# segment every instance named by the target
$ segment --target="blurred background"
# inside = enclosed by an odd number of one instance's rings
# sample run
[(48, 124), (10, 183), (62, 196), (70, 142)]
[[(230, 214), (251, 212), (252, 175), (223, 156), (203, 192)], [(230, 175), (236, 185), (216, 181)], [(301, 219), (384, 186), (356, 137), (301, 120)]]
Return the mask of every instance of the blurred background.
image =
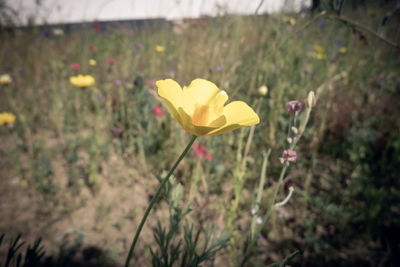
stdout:
[(266, 13), (279, 12), (283, 10), (288, 11), (298, 11), (301, 7), (310, 6), (311, 0), (266, 0), (262, 1), (214, 0), (175, 0), (171, 1), (155, 0), (144, 1), (136, 0), (88, 0), (84, 1), (74, 0), (69, 1), (53, 0), (3, 0), (4, 3), (12, 10), (19, 25), (25, 25), (30, 22), (36, 25), (48, 24), (71, 23), (76, 23), (97, 21), (144, 19), (150, 19), (161, 18), (171, 20), (187, 18), (198, 18), (202, 16), (216, 16), (226, 14), (252, 15), (259, 6), (259, 13)]
[[(200, 137), (174, 173), (174, 178), (151, 214), (135, 250), (132, 263), (142, 266), (162, 266), (162, 252), (173, 255), (175, 246), (181, 241), (175, 266), (184, 259), (184, 253), (191, 250), (191, 231), (200, 231), (199, 245), (192, 250), (208, 259), (201, 266), (239, 266), (247, 247), (252, 219), (258, 222), (268, 210), (283, 166), (279, 159), (308, 116), (307, 96), (311, 90), (315, 92), (316, 102), (309, 115), (309, 121), (296, 147), (297, 161), (290, 164), (278, 194), (278, 203), (289, 197), (284, 205), (276, 206), (257, 237), (256, 247), (245, 266), (263, 266), (282, 261), (294, 252), (300, 252), (288, 262), (290, 266), (400, 266), (400, 111), (398, 105), (400, 98), (400, 2), (396, 0), (240, 1), (160, 1), (111, 0), (98, 1), (2, 0), (0, 7), (0, 266), (122, 266), (138, 224), (162, 177), (184, 149), (191, 137), (171, 117), (167, 108), (158, 96), (155, 84), (156, 80), (172, 78), (184, 87), (196, 78), (208, 79), (229, 94), (229, 101), (243, 100), (256, 110), (260, 118), (260, 124), (221, 135)], [(294, 122), (286, 103), (294, 100), (302, 102), (302, 110)], [(161, 242), (162, 228), (173, 237), (168, 244)], [(262, 175), (260, 210), (255, 210)], [(264, 156), (269, 150), (268, 167), (263, 169)], [(205, 245), (208, 236), (215, 241), (210, 248)], [(88, 75), (84, 82), (75, 82), (79, 75)], [(183, 212), (190, 206), (192, 212)]]

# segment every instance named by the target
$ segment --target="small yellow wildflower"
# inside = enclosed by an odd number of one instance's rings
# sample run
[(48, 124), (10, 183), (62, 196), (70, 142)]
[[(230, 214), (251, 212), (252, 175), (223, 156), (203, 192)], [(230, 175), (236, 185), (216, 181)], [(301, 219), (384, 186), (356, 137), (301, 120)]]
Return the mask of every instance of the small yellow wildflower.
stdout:
[(283, 21), (291, 25), (294, 25), (296, 23), (296, 19), (292, 17), (286, 16), (283, 18)]
[(315, 45), (314, 47), (316, 52), (319, 53), (324, 53), (324, 48), (323, 47), (319, 45)]
[(10, 75), (8, 74), (2, 74), (0, 77), (0, 84), (10, 84), (12, 81), (12, 79)]
[(322, 53), (310, 52), (309, 51), (308, 56), (309, 56), (316, 59), (321, 60), (325, 59), (326, 57), (326, 55)]
[(159, 52), (163, 52), (165, 49), (165, 47), (160, 45), (156, 45), (155, 48), (156, 51)]
[(347, 48), (345, 47), (341, 47), (339, 50), (339, 51), (341, 54), (345, 54), (347, 52)]
[(196, 79), (192, 81), (188, 87), (181, 87), (177, 82), (171, 79), (167, 79), (157, 81), (158, 93), (164, 101), (168, 108), (173, 118), (187, 131), (197, 136), (210, 135), (216, 135), (231, 131), (238, 128), (246, 126), (251, 126), (259, 123), (259, 118), (252, 108), (248, 106), (245, 102), (239, 101), (234, 101), (225, 106), (224, 105), (228, 98), (227, 92), (221, 90), (213, 83), (207, 80), (201, 79)]
[(92, 59), (89, 60), (89, 65), (92, 66), (96, 66), (97, 64), (96, 60)]
[(4, 112), (2, 113), (0, 113), (0, 125), (8, 124), (12, 124), (15, 120), (16, 119), (15, 115), (11, 114), (13, 113)]
[(318, 60), (322, 60), (326, 58), (326, 55), (322, 53), (318, 53), (317, 52), (316, 57)]
[(90, 75), (78, 75), (76, 76), (71, 76), (69, 79), (70, 83), (75, 86), (80, 87), (87, 87), (92, 85), (95, 83), (95, 79)]

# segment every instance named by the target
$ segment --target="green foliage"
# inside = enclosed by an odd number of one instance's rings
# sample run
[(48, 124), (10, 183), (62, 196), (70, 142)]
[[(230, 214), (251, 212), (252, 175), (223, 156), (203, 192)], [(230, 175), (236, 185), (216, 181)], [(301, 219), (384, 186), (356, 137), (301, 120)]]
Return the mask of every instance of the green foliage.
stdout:
[[(24, 241), (21, 241), (21, 235), (19, 235), (14, 239), (10, 241), (8, 248), (7, 256), (4, 262), (0, 258), (0, 264), (5, 267), (11, 266), (16, 267), (40, 266), (40, 263), (43, 258), (45, 254), (43, 246), (41, 244), (41, 239), (37, 239), (33, 245), (28, 245), (25, 251), (21, 252), (25, 243)], [(5, 237), (5, 233), (0, 236), (0, 246), (1, 246)]]
[[(184, 227), (182, 224), (183, 218), (191, 212), (189, 206), (184, 210), (181, 209), (180, 204), (182, 197), (182, 188), (181, 184), (177, 184), (173, 188), (170, 199), (166, 194), (166, 200), (169, 204), (169, 225), (168, 230), (158, 220), (157, 227), (154, 231), (154, 237), (158, 248), (156, 252), (151, 249), (152, 261), (153, 266), (199, 266), (206, 262), (212, 264), (217, 253), (226, 247), (231, 236), (231, 232), (223, 232), (218, 236), (216, 226), (212, 227), (207, 223), (205, 228), (200, 227), (196, 231), (194, 224), (190, 224), (186, 219)], [(174, 178), (168, 187), (169, 189), (174, 183)]]

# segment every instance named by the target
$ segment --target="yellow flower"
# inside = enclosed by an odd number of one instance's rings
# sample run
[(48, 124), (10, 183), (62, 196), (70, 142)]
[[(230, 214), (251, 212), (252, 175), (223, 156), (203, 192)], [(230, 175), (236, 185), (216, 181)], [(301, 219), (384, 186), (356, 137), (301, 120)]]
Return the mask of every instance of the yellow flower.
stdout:
[(309, 56), (313, 58), (315, 58), (319, 60), (322, 60), (326, 58), (326, 55), (322, 53), (310, 52), (309, 51), (308, 56)]
[(171, 79), (166, 79), (157, 81), (158, 93), (164, 101), (168, 108), (173, 118), (187, 131), (197, 136), (208, 135), (215, 135), (225, 133), (241, 127), (254, 125), (259, 123), (259, 116), (245, 102), (239, 101), (234, 101), (225, 106), (224, 105), (228, 98), (227, 92), (221, 90), (212, 82), (202, 79), (194, 79), (189, 86), (182, 89), (180, 85), (175, 81)]
[(8, 84), (12, 82), (12, 79), (10, 75), (8, 74), (2, 74), (0, 77), (0, 84)]
[(76, 76), (71, 76), (69, 79), (70, 83), (75, 86), (80, 87), (87, 87), (92, 85), (95, 83), (95, 79), (90, 75), (78, 75)]
[(323, 47), (319, 45), (315, 45), (314, 47), (316, 52), (318, 53), (322, 53), (320, 54), (324, 53), (324, 48)]
[(317, 52), (316, 57), (318, 60), (322, 60), (326, 58), (326, 55), (322, 53), (318, 53)]
[(345, 54), (347, 52), (347, 48), (345, 47), (341, 47), (339, 50), (340, 53)]
[(92, 66), (96, 66), (97, 63), (96, 60), (92, 59), (89, 60), (89, 65)]
[(0, 113), (0, 125), (8, 124), (8, 123), (10, 124), (14, 122), (16, 118), (12, 113), (4, 112), (2, 113)]
[(165, 47), (160, 45), (156, 45), (155, 48), (156, 51), (159, 52), (163, 52), (165, 49)]
[(283, 18), (283, 21), (290, 24), (290, 25), (294, 25), (296, 22), (295, 18), (286, 16)]

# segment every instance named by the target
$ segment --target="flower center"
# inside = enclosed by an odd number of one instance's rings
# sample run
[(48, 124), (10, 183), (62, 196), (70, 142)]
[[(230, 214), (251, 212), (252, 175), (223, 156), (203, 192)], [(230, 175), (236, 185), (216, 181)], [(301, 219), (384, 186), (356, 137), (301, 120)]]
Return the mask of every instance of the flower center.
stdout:
[(215, 97), (210, 98), (207, 103), (203, 104), (196, 103), (194, 109), (192, 117), (192, 123), (197, 126), (207, 126), (222, 115), (224, 104), (227, 100), (228, 97), (225, 91), (221, 91), (215, 95)]
[(206, 126), (208, 123), (210, 114), (210, 110), (209, 106), (205, 105), (200, 105), (196, 104), (192, 118), (192, 123), (197, 126)]

